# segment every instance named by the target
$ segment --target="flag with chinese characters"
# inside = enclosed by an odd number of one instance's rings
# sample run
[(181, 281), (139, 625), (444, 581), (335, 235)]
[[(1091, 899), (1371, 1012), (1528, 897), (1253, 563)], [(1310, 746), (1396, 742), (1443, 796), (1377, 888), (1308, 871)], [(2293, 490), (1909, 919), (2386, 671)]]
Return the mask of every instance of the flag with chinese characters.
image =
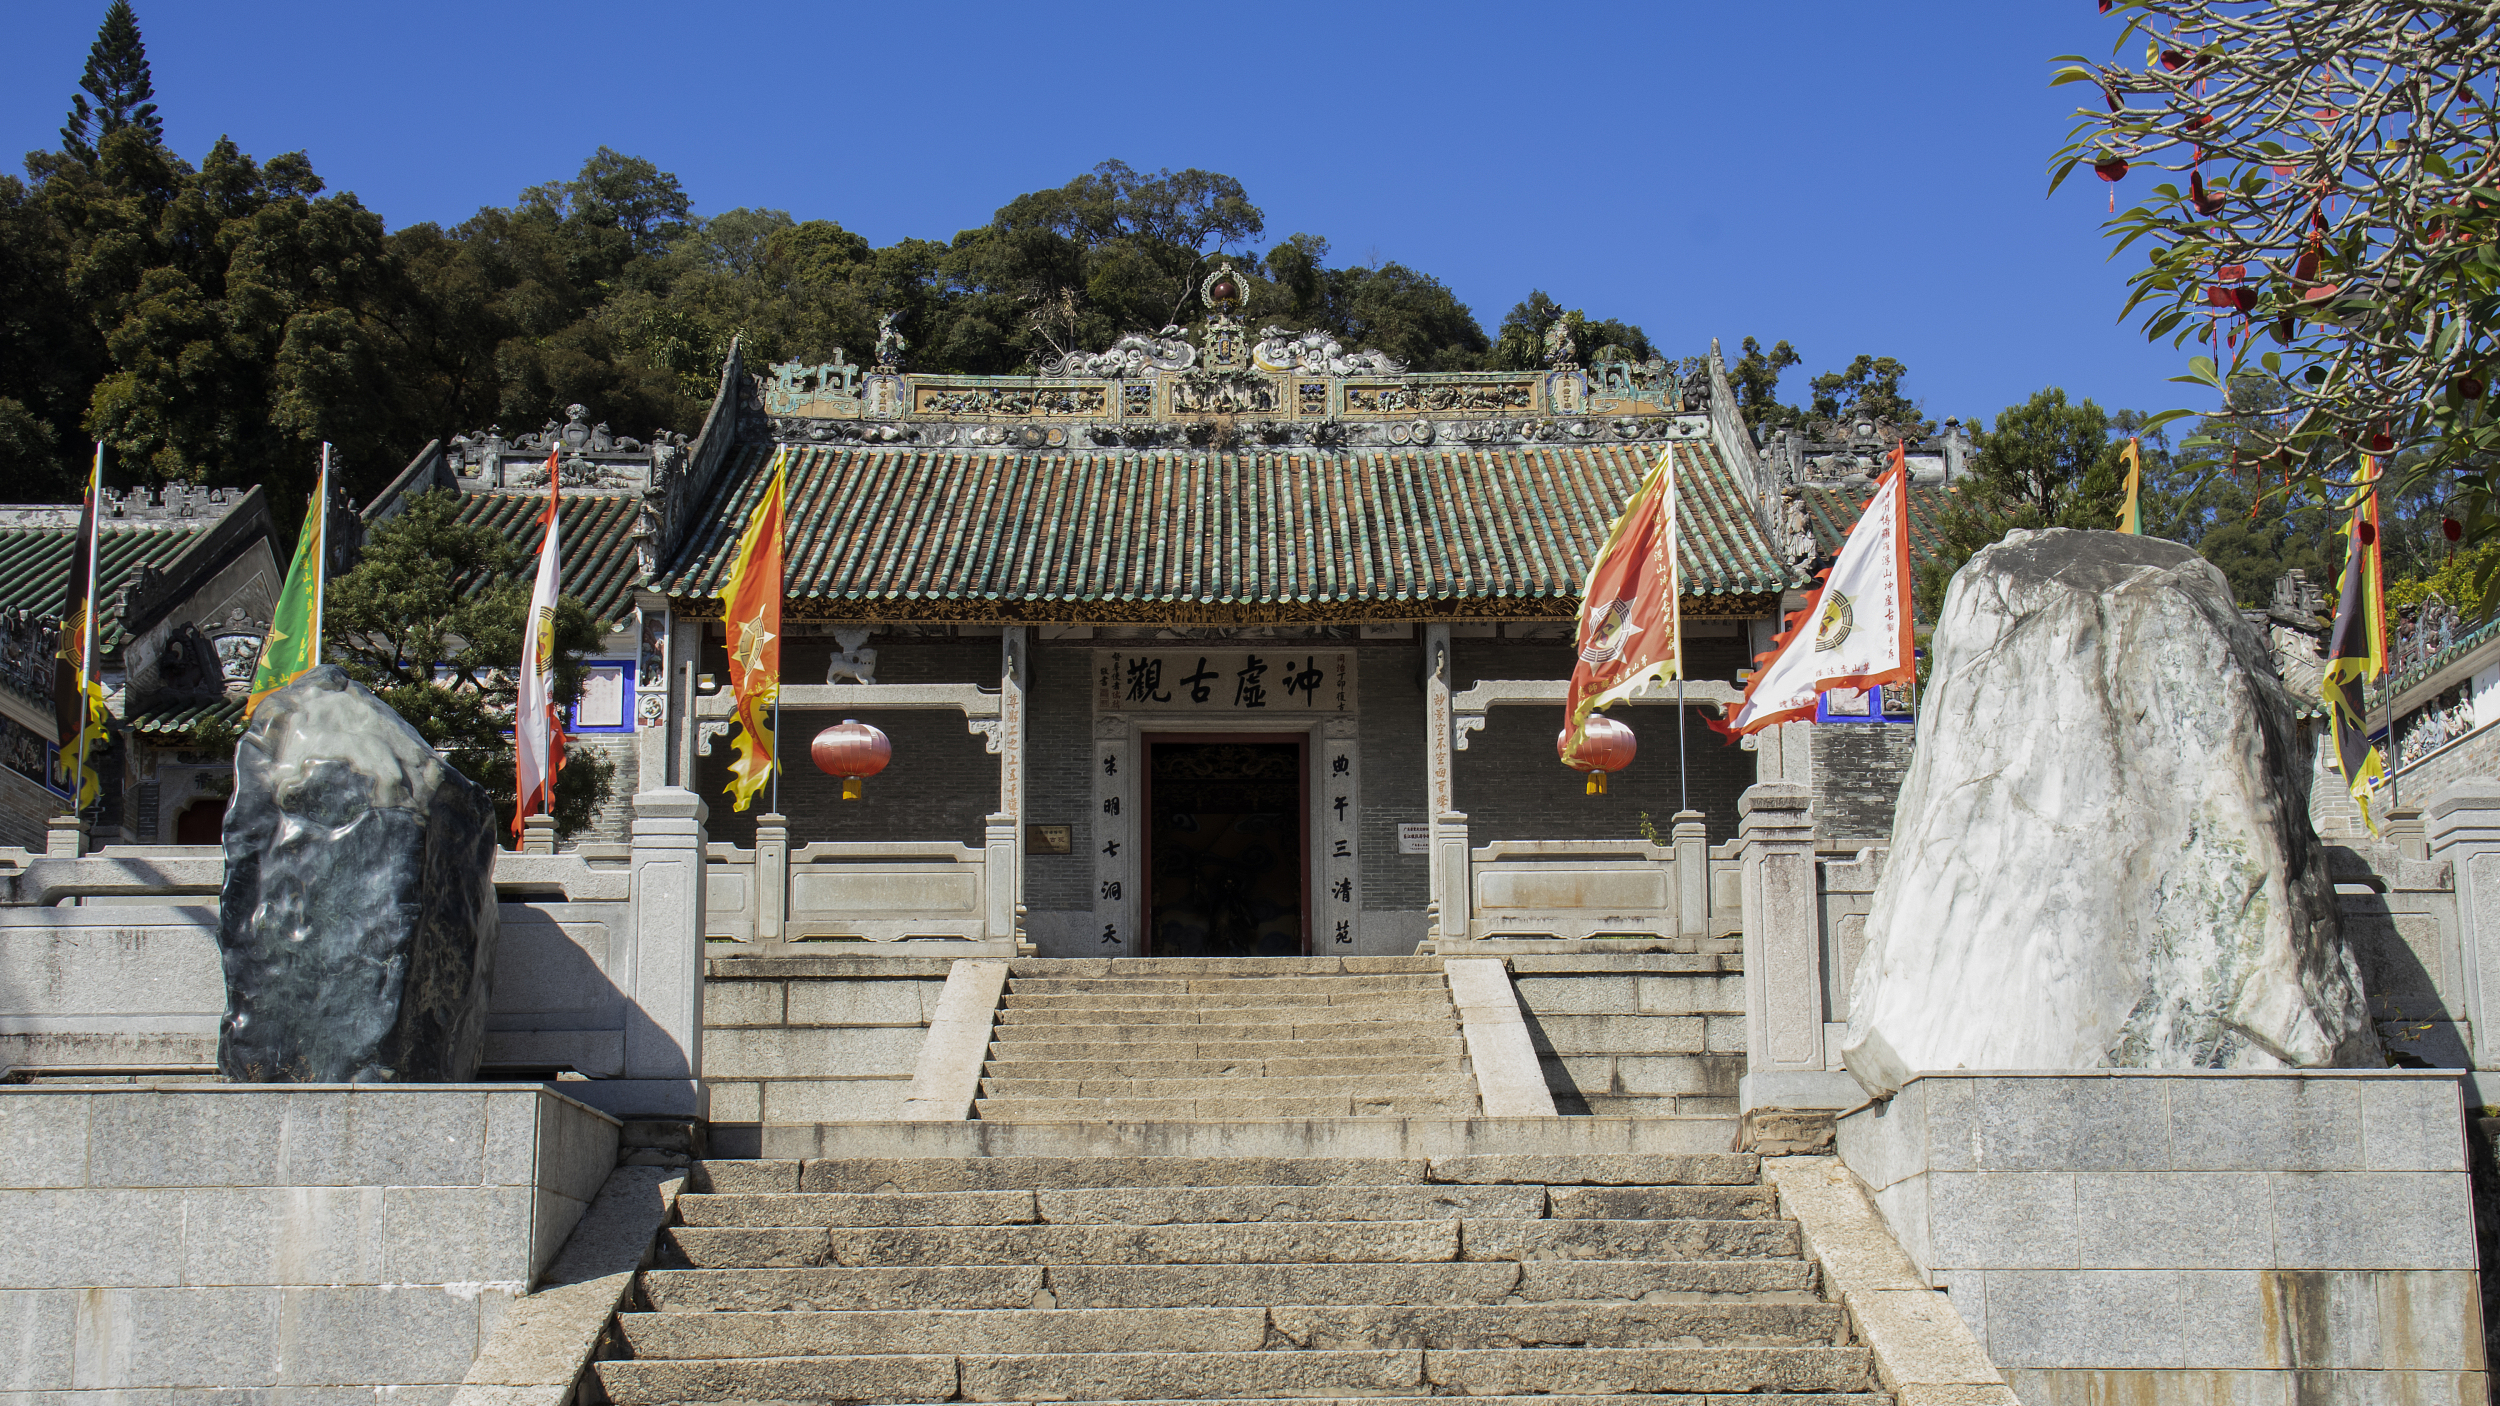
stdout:
[(249, 721), (267, 695), (292, 682), (319, 663), (328, 498), (328, 447), (325, 443), (320, 477), (299, 536), (297, 548), (275, 605), (245, 705), (244, 716)]
[(2321, 686), (2329, 719), (2334, 767), (2343, 778), (2367, 828), (2376, 836), (2380, 831), (2372, 807), (2373, 788), (2387, 777), (2383, 759), (2369, 741), (2365, 689), (2368, 681), (2385, 674), (2386, 656), (2382, 568), (2376, 492), (2377, 462), (2365, 456), (2361, 476), (2355, 480), (2359, 493), (2345, 531), (2350, 541)]
[(54, 679), (56, 733), (59, 744), (56, 779), (74, 794), (73, 810), (83, 810), (100, 798), (100, 775), (90, 761), (93, 750), (107, 741), (108, 712), (103, 688), (94, 671), (96, 656), (96, 566), (98, 558), (100, 479), (104, 445), (98, 441), (67, 582), (67, 596), (59, 624)]
[(525, 619), (515, 723), (516, 802), (513, 828), (516, 838), (523, 834), (525, 817), (538, 813), (553, 814), (554, 788), (564, 762), (564, 730), (553, 696), (554, 628), (561, 592), (558, 452), (551, 450), (548, 462), (549, 500), (540, 520), (545, 526), (528, 613)]
[(1667, 448), (1612, 527), (1586, 578), (1579, 613), (1575, 664), (1567, 692), (1565, 761), (1579, 753), (1590, 714), (1626, 699), (1654, 681), (1680, 677), (1682, 664), (1679, 600), (1680, 576), (1677, 549), (1675, 449)]
[(1754, 674), (1742, 699), (1725, 720), (1710, 724), (1731, 739), (1776, 723), (1811, 718), (1820, 692), (1834, 688), (1875, 689), (1914, 678), (1915, 650), (1911, 611), (1906, 454), (1897, 443), (1888, 468), (1807, 608), (1789, 617), (1787, 631), (1775, 638), (1776, 651)]
[(754, 509), (743, 534), (722, 596), (736, 732), (729, 790), (735, 810), (743, 812), (771, 779), (776, 763), (773, 711), (777, 703), (783, 571), (783, 510), (787, 448), (776, 451), (764, 496)]

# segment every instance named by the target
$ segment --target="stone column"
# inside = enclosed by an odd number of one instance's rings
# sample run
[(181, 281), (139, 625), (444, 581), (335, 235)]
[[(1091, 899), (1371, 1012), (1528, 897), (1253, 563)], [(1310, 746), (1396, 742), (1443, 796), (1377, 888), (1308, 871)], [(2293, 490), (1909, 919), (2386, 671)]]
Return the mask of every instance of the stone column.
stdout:
[(1018, 905), (1023, 902), (1027, 781), (1026, 768), (1026, 697), (1028, 685), (1029, 631), (1025, 625), (1008, 625), (1002, 632), (1001, 691), (999, 728), (1000, 780), (999, 813), (1008, 819), (1013, 847), (1012, 874), (1012, 901)]
[(788, 900), (788, 829), (786, 816), (776, 813), (766, 813), (758, 816), (755, 834), (756, 923), (753, 941), (760, 943), (778, 943), (786, 940)]
[(989, 942), (1013, 944), (1017, 935), (1017, 915), (1020, 910), (1016, 872), (1021, 845), (1017, 818), (1004, 812), (985, 817), (984, 875), (985, 937)]
[(556, 823), (553, 816), (541, 813), (523, 818), (519, 853), (553, 855), (556, 851)]
[(669, 741), (683, 704), (675, 696), (670, 647), (671, 615), (666, 598), (653, 593), (638, 592), (637, 657), (633, 714), (638, 790), (684, 782), (668, 774), (676, 759)]
[[(1461, 941), (1466, 935), (1466, 905), (1461, 901), (1454, 909), (1446, 900), (1449, 884), (1446, 846), (1441, 832), (1446, 819), (1454, 815), (1454, 741), (1452, 699), (1453, 689), (1450, 630), (1446, 623), (1426, 623), (1423, 628), (1423, 650), (1425, 707), (1426, 811), (1434, 831), (1428, 846), (1428, 892), (1439, 905), (1439, 936)], [(1461, 830), (1455, 851), (1462, 890), (1465, 871), (1464, 816), (1456, 816)]]
[(1747, 789), (1740, 800), (1748, 1073), (1739, 1083), (1740, 1110), (1747, 1113), (1759, 1108), (1845, 1108), (1864, 1100), (1851, 1075), (1826, 1069), (1822, 945), (1817, 914), (1813, 819), (1809, 787), (1784, 783), (1761, 783)]
[(1429, 847), (1432, 872), (1430, 894), (1435, 917), (1434, 935), (1445, 954), (1451, 950), (1450, 944), (1468, 941), (1472, 914), (1468, 818), (1463, 812), (1443, 811), (1434, 816)]
[(707, 1102), (700, 1082), (705, 934), (705, 804), (682, 786), (645, 790), (635, 796), (630, 867), (630, 959), (614, 974), (628, 995), (622, 1077), (567, 1085), (566, 1091), (620, 1116), (707, 1117)]
[(2488, 1032), (2500, 1032), (2500, 782), (2471, 779), (2455, 782), (2432, 796), (2423, 810), (2430, 859), (2450, 863), (2458, 920), (2464, 1008), (2454, 1013), (2468, 1022), (2475, 1069), (2500, 1069), (2500, 1041)]
[(1674, 814), (1671, 831), (1675, 853), (1678, 905), (1677, 936), (1687, 938), (1701, 938), (1709, 935), (1709, 900), (1707, 860), (1707, 835), (1705, 817), (1700, 812), (1682, 811)]

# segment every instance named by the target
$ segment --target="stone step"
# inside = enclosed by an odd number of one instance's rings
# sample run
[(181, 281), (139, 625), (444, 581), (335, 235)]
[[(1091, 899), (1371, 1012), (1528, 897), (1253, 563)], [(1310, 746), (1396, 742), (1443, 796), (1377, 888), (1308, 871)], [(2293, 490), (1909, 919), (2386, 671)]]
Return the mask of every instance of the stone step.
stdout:
[(1481, 1111), (1476, 1096), (1391, 1095), (1384, 1096), (1346, 1095), (1269, 1098), (1244, 1095), (1219, 1095), (1196, 1098), (976, 1098), (975, 1115), (981, 1120), (1075, 1122), (1090, 1121), (1209, 1122), (1356, 1117), (1463, 1117)]
[(821, 1356), (723, 1360), (628, 1360), (596, 1363), (600, 1383), (616, 1406), (716, 1400), (895, 1402), (992, 1401), (1272, 1400), (1331, 1396), (1750, 1392), (1862, 1392), (1871, 1384), (1870, 1364), (1865, 1349), (1825, 1347), (1670, 1347), (1666, 1348), (1507, 1349)]
[(1440, 974), (1443, 970), (1440, 957), (1394, 956), (1352, 957), (1312, 956), (1245, 958), (1027, 958), (1010, 961), (1010, 977), (1059, 978), (1106, 977), (1125, 978), (1162, 977), (1198, 978), (1416, 974)]
[(978, 1093), (986, 1100), (1155, 1099), (1218, 1100), (1323, 1097), (1402, 1100), (1419, 1097), (1474, 1098), (1477, 1091), (1473, 1078), (1461, 1074), (1391, 1077), (1342, 1072), (1322, 1077), (1201, 1076), (1197, 1077), (1119, 1077), (1084, 1079), (1001, 1077), (986, 1071)]
[(1410, 1185), (1315, 1187), (1286, 1185), (1206, 1188), (1122, 1188), (1070, 1190), (877, 1193), (687, 1194), (678, 1199), (683, 1224), (698, 1227), (805, 1227), (958, 1226), (1036, 1224), (1130, 1225), (1223, 1224), (1275, 1221), (1401, 1221), (1479, 1217), (1534, 1219), (1546, 1214), (1547, 1191), (1539, 1186), (1450, 1186)]
[(1446, 1030), (1456, 1023), (1455, 1009), (1446, 997), (1430, 1003), (1399, 997), (1351, 1003), (1207, 1007), (1203, 1009), (1184, 1004), (1187, 998), (1162, 999), (1132, 1007), (1088, 1006), (1005, 1007), (997, 1011), (996, 1022), (1002, 1033), (1008, 1028), (1031, 1026), (1064, 1026), (1068, 1027), (1185, 1025), (1214, 1027), (1283, 1026), (1297, 1027), (1324, 1022), (1351, 1025), (1435, 1024)]
[[(1146, 1077), (1166, 1079), (1226, 1077), (1280, 1079), (1323, 1077), (1340, 1073), (1348, 1067), (1345, 1060), (1297, 1058), (1173, 1060), (1153, 1057), (1122, 1060), (1058, 1060), (1021, 1058), (1029, 1046), (1020, 1042), (1011, 1051), (1015, 1057), (990, 1059), (985, 1065), (985, 1074), (990, 1078), (1077, 1081)], [(1406, 1056), (1377, 1055), (1363, 1058), (1359, 1068), (1368, 1076), (1388, 1078), (1467, 1074), (1470, 1068), (1464, 1056)]]
[(1447, 994), (1446, 976), (1438, 969), (1424, 974), (1190, 978), (1185, 976), (1161, 977), (1011, 977), (1007, 990), (1010, 995), (1058, 995), (1096, 993), (1115, 995), (1272, 992), (1287, 998), (1312, 993), (1437, 991)]
[(1072, 1308), (1263, 1307), (1276, 1304), (1370, 1306), (1529, 1303), (1595, 1303), (1661, 1300), (1817, 1302), (1818, 1270), (1805, 1260), (1443, 1262), (1359, 1264), (905, 1266), (655, 1270), (645, 1274), (642, 1288), (652, 1308), (667, 1312)]
[(1631, 1154), (1481, 1155), (1433, 1158), (1399, 1157), (995, 1155), (991, 1156), (821, 1157), (805, 1160), (707, 1160), (696, 1165), (698, 1187), (713, 1193), (1037, 1190), (1166, 1187), (1462, 1185), (1527, 1184), (1563, 1189), (1582, 1186), (1636, 1189), (1709, 1186), (1754, 1188), (1759, 1183), (1759, 1159), (1751, 1153), (1703, 1152)]
[(992, 1310), (792, 1311), (620, 1314), (616, 1320), (631, 1354), (642, 1359), (821, 1356), (925, 1352), (934, 1346), (958, 1353), (1254, 1352), (1266, 1348), (1327, 1351), (1390, 1348), (1670, 1347), (1696, 1339), (1733, 1347), (1834, 1345), (1847, 1334), (1846, 1313), (1832, 1304), (1691, 1303), (1381, 1306), (1329, 1305), (1221, 1308)]
[[(1371, 1012), (1397, 1010), (1446, 1014), (1453, 1011), (1452, 999), (1445, 989), (1288, 993), (1270, 991), (1234, 992), (1024, 994), (1011, 988), (1002, 998), (1002, 1012), (1036, 1013), (1045, 1012), (1197, 1013), (1202, 1021), (1210, 1019), (1208, 1012), (1241, 1013), (1245, 1018), (1257, 1011), (1289, 1011), (1298, 1014), (1316, 1010), (1347, 1010), (1352, 1018), (1377, 1018)], [(1025, 1014), (1027, 1020), (1043, 1018), (1036, 1014)]]
[(1092, 1308), (1293, 1304), (1397, 1305), (1402, 1304), (1535, 1302), (1621, 1302), (1663, 1295), (1718, 1299), (1742, 1296), (1811, 1302), (1820, 1277), (1813, 1263), (1800, 1259), (1575, 1262), (1565, 1261), (1309, 1265), (1288, 1264), (1202, 1265), (1049, 1266), (1046, 1286), (1056, 1306)]
[(1562, 1221), (1491, 1218), (1407, 1221), (1198, 1223), (1150, 1226), (1104, 1225), (673, 1227), (666, 1234), (685, 1268), (749, 1268), (876, 1265), (1374, 1263), (1575, 1259), (1671, 1260), (1792, 1258), (1803, 1255), (1796, 1224), (1777, 1220)]
[(1326, 1008), (1331, 1012), (1320, 1019), (1233, 1023), (1130, 1021), (1119, 1023), (1066, 1024), (1016, 1021), (998, 1023), (992, 1030), (993, 1046), (1029, 1043), (1076, 1044), (1111, 1044), (1166, 1043), (1233, 1048), (1264, 1042), (1307, 1044), (1311, 1042), (1361, 1041), (1384, 1045), (1383, 1052), (1445, 1052), (1437, 1047), (1418, 1051), (1415, 1046), (1422, 1041), (1454, 1041), (1459, 1038), (1454, 1016), (1437, 1020), (1364, 1020), (1335, 1013), (1336, 1008)]
[(1139, 1061), (1174, 1062), (1308, 1060), (1342, 1061), (1381, 1058), (1458, 1058), (1465, 1054), (1462, 1034), (1444, 1023), (1427, 1035), (1404, 1033), (1372, 1037), (1216, 1039), (1203, 1027), (1118, 1027), (1111, 1032), (1120, 1038), (1100, 1034), (1084, 1035), (1042, 1027), (1018, 1027), (1012, 1038), (995, 1031), (988, 1051), (990, 1060), (1104, 1061), (1126, 1063)]

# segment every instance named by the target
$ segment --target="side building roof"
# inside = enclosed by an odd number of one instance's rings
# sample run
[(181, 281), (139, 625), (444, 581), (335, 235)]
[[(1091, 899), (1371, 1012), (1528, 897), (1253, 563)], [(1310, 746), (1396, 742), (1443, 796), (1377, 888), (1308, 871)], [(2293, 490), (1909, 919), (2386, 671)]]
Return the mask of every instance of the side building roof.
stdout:
[[(1707, 436), (1657, 444), (1543, 444), (1497, 447), (1084, 450), (1041, 454), (972, 448), (791, 444), (785, 584), (788, 609), (802, 618), (1117, 621), (1569, 616), (1608, 530), (1662, 451), (1677, 456), (1686, 610), (1705, 615), (1759, 616), (1801, 580), (1763, 525), (1744, 481)], [(743, 443), (654, 584), (690, 615), (715, 614), (741, 529), (768, 482), (772, 444)]]
[[(1871, 496), (1872, 490), (1849, 487), (1801, 486), (1792, 490), (1803, 510), (1807, 529), (1814, 538), (1816, 559), (1827, 561), (1836, 555)], [(1921, 566), (1934, 559), (1942, 543), (1936, 519), (1953, 500), (1954, 489), (1944, 484), (1911, 483), (1908, 488), (1908, 514), (1912, 565)]]

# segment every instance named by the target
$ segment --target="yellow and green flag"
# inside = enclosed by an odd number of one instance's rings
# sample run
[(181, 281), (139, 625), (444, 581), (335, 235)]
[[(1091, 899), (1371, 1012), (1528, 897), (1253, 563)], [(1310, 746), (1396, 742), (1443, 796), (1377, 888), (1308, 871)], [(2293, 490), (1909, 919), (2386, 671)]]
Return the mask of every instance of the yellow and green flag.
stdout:
[(272, 613), (271, 629), (265, 640), (244, 709), (247, 721), (267, 695), (286, 685), (319, 664), (323, 603), (329, 463), (329, 446), (325, 442), (319, 486), (308, 509), (293, 560)]
[(83, 811), (100, 798), (100, 774), (91, 763), (92, 751), (108, 742), (109, 711), (96, 668), (98, 657), (95, 613), (103, 444), (98, 441), (73, 554), (54, 670), (57, 748), (56, 779), (74, 795), (72, 811)]

